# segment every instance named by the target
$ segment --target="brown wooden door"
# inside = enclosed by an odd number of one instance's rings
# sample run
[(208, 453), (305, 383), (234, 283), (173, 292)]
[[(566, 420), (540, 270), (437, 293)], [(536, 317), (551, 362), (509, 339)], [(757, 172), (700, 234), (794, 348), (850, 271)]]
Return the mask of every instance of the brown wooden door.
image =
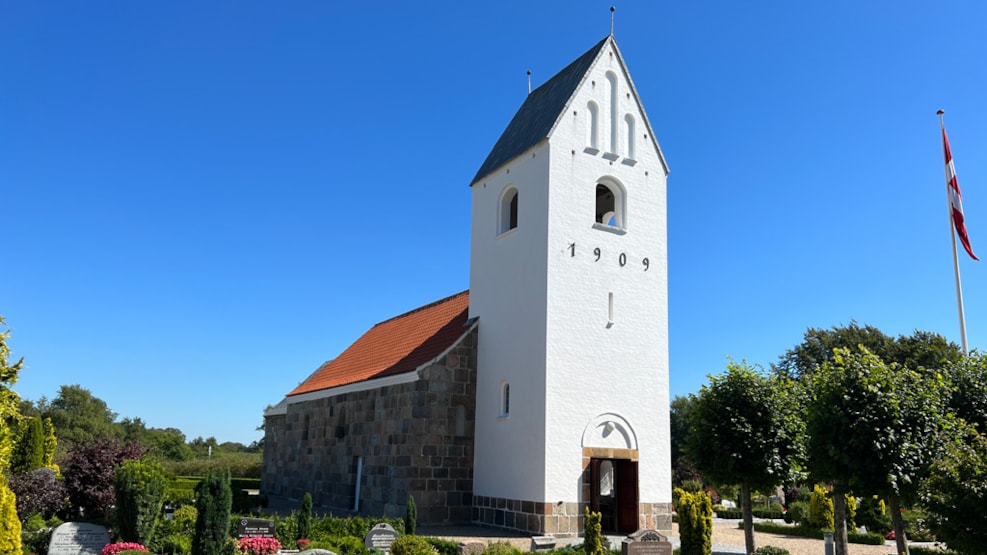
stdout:
[(638, 461), (622, 460), (613, 460), (616, 466), (615, 471), (616, 509), (616, 524), (618, 533), (631, 534), (639, 529), (639, 512)]

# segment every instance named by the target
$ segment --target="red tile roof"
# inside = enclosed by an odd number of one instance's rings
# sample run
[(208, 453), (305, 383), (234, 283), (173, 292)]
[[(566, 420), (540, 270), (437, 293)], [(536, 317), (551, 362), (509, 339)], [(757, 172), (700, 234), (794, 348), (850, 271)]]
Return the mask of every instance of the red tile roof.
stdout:
[(469, 292), (465, 291), (377, 324), (333, 360), (326, 363), (301, 384), (288, 394), (289, 396), (301, 394), (412, 371), (440, 355), (468, 330), (464, 327), (468, 319)]

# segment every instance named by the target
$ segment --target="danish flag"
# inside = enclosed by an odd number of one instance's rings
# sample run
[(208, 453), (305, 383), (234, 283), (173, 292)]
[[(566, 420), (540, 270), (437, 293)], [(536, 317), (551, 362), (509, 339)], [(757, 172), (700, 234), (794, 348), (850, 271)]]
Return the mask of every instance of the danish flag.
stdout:
[(975, 260), (980, 260), (973, 252), (967, 232), (962, 204), (962, 197), (955, 171), (948, 139), (944, 126), (943, 125), (942, 130), (943, 145), (945, 160), (945, 170), (953, 224), (961, 243), (969, 256)]

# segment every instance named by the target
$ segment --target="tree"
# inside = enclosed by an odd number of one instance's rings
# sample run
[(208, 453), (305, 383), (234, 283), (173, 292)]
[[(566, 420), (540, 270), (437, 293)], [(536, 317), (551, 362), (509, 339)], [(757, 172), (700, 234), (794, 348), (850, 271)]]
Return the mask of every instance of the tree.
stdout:
[(712, 551), (712, 503), (710, 498), (704, 491), (694, 492), (687, 492), (681, 489), (677, 489), (673, 491), (676, 507), (676, 512), (679, 516), (679, 526), (681, 546), (681, 555), (710, 555)]
[(19, 415), (20, 398), (11, 388), (17, 381), (19, 372), (23, 366), (23, 358), (13, 363), (9, 362), (10, 351), (6, 343), (9, 333), (5, 326), (4, 317), (0, 317), (0, 341), (0, 553), (21, 553), (21, 527), (16, 511), (16, 496), (8, 486), (6, 476), (10, 470), (14, 436)]
[(888, 497), (900, 553), (908, 553), (900, 512), (902, 498), (910, 501), (917, 493), (917, 486), (925, 471), (942, 450), (941, 433), (946, 420), (945, 401), (948, 397), (947, 385), (939, 374), (922, 369), (913, 370), (886, 363), (862, 346), (857, 352), (836, 348), (832, 361), (824, 363), (812, 373), (807, 418), (809, 469), (815, 479), (833, 484), (836, 554), (846, 554), (846, 494), (855, 491), (878, 492)]
[(961, 553), (983, 553), (987, 540), (987, 514), (983, 509), (987, 502), (987, 436), (979, 433), (972, 426), (965, 425), (955, 441), (949, 444), (944, 457), (933, 464), (929, 477), (923, 485), (923, 504), (931, 515), (927, 522), (938, 539), (947, 543), (948, 547)]
[(686, 457), (689, 433), (691, 429), (690, 417), (696, 402), (696, 396), (692, 394), (682, 396), (675, 396), (670, 405), (671, 462), (673, 467), (677, 466), (683, 457)]
[(976, 427), (980, 434), (987, 433), (987, 354), (974, 352), (970, 355), (950, 365), (946, 370), (952, 386), (949, 404), (955, 415), (970, 425)]
[(230, 474), (228, 469), (217, 471), (212, 469), (196, 487), (196, 501), (197, 517), (192, 549), (192, 555), (214, 555), (222, 553), (229, 532), (232, 497), (230, 482)]
[(710, 384), (702, 387), (691, 413), (691, 430), (687, 447), (689, 456), (703, 475), (719, 483), (740, 483), (746, 547), (748, 555), (755, 550), (751, 498), (752, 489), (765, 489), (791, 481), (803, 455), (803, 420), (794, 412), (799, 403), (794, 402), (794, 383), (785, 378), (765, 376), (746, 364), (728, 361), (726, 374), (710, 377)]
[(103, 438), (119, 437), (119, 432), (115, 422), (116, 414), (109, 409), (104, 401), (92, 395), (90, 391), (78, 385), (63, 385), (56, 396), (46, 408), (45, 417), (50, 417), (67, 450), (74, 444), (84, 443)]
[(148, 454), (164, 460), (175, 461), (182, 461), (195, 459), (195, 455), (191, 447), (186, 443), (184, 433), (175, 428), (160, 429), (156, 428), (148, 428), (141, 418), (124, 418), (119, 424), (125, 442), (137, 442), (144, 446), (148, 449)]
[(910, 336), (900, 335), (897, 339), (885, 334), (875, 327), (868, 325), (862, 327), (853, 320), (848, 326), (835, 326), (830, 329), (808, 328), (801, 343), (785, 352), (772, 367), (775, 372), (797, 379), (808, 374), (826, 362), (833, 362), (833, 349), (842, 348), (856, 349), (861, 345), (888, 363), (895, 362), (905, 368), (941, 368), (962, 359), (963, 355), (959, 346), (936, 333), (917, 330)]
[(64, 474), (66, 488), (73, 508), (80, 511), (87, 517), (106, 516), (115, 499), (114, 483), (116, 466), (127, 460), (140, 459), (145, 452), (138, 444), (122, 444), (114, 438), (102, 438), (88, 442), (74, 445), (70, 451)]
[(11, 471), (15, 473), (27, 472), (44, 466), (44, 446), (45, 439), (41, 418), (35, 416), (21, 418), (20, 433), (15, 445), (11, 465)]
[(158, 463), (139, 460), (126, 460), (117, 467), (115, 474), (116, 515), (122, 540), (147, 545), (153, 540), (159, 517), (162, 511), (168, 480), (162, 467)]

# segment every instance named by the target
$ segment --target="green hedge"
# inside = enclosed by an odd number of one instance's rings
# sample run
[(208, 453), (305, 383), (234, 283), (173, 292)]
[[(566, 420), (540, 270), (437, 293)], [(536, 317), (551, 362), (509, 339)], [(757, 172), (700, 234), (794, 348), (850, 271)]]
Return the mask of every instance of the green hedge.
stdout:
[[(784, 515), (783, 512), (763, 509), (754, 509), (752, 512), (753, 516), (757, 518), (772, 519), (783, 519)], [(742, 519), (743, 515), (742, 511), (738, 509), (723, 509), (716, 511), (716, 516), (721, 519)]]
[[(760, 532), (819, 539), (823, 539), (824, 535), (823, 531), (818, 529), (802, 526), (796, 526), (781, 524), (770, 522), (759, 522), (754, 524), (754, 530)], [(884, 545), (885, 539), (882, 535), (870, 532), (863, 534), (852, 532), (848, 532), (848, 542), (851, 543), (873, 545)]]

